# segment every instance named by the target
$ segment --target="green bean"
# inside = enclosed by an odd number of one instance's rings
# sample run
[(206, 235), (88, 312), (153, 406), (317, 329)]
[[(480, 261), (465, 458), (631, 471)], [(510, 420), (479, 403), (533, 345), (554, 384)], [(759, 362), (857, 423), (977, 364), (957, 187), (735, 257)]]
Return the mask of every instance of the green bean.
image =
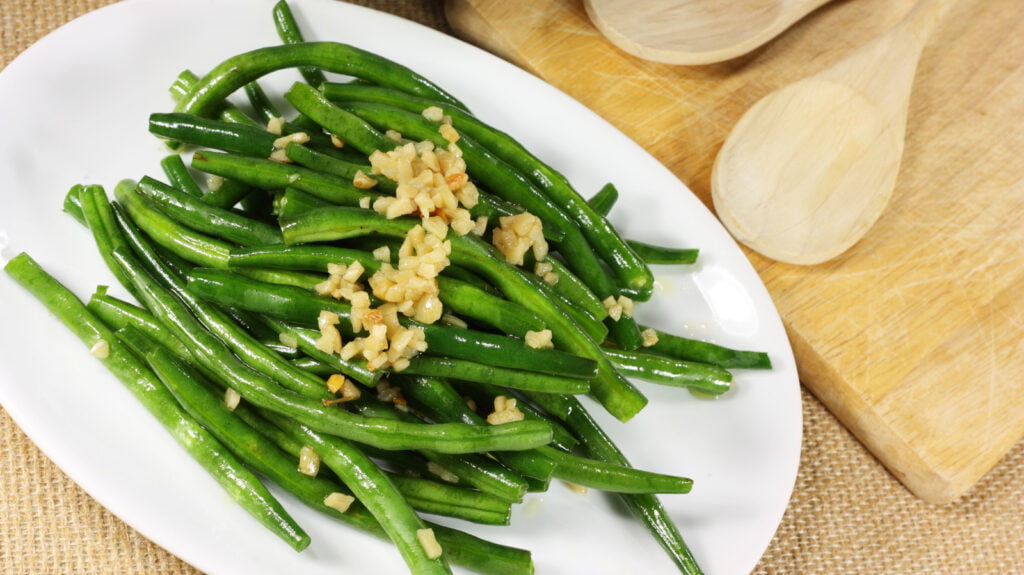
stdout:
[(421, 355), (410, 360), (410, 365), (402, 372), (411, 375), (457, 379), (468, 382), (491, 383), (514, 389), (524, 389), (540, 392), (570, 394), (584, 394), (590, 391), (589, 380), (559, 376), (555, 376), (545, 373), (503, 368), (459, 359)]
[(363, 197), (375, 197), (377, 193), (356, 188), (352, 183), (340, 178), (291, 164), (285, 164), (261, 158), (254, 158), (217, 152), (205, 151), (193, 154), (192, 166), (200, 171), (232, 179), (260, 188), (273, 190), (293, 187), (334, 204), (357, 206)]
[(80, 223), (87, 226), (84, 215), (82, 211), (81, 201), (79, 195), (81, 190), (87, 186), (80, 184), (74, 184), (69, 190), (65, 197), (62, 207), (62, 211), (71, 216)]
[(413, 573), (451, 573), (445, 557), (431, 557), (418, 537), (418, 532), (427, 528), (422, 520), (408, 504), (386, 474), (381, 471), (374, 462), (350, 442), (340, 438), (322, 434), (304, 425), (268, 411), (265, 416), (295, 438), (312, 447), (320, 457), (321, 461), (337, 474), (380, 523), (403, 556)]
[(327, 278), (326, 274), (320, 274), (308, 272), (270, 268), (242, 267), (234, 270), (234, 272), (259, 281), (272, 284), (297, 287), (312, 291)]
[(129, 326), (148, 335), (180, 357), (190, 358), (191, 354), (181, 341), (164, 327), (148, 310), (126, 301), (114, 297), (106, 293), (106, 288), (99, 288), (92, 295), (85, 306), (107, 325), (115, 329), (121, 329)]
[(457, 315), (487, 324), (505, 333), (518, 337), (525, 337), (527, 332), (545, 330), (545, 325), (542, 319), (528, 309), (515, 303), (492, 294), (467, 282), (444, 276), (437, 276), (439, 296), (446, 310)]
[(162, 138), (194, 146), (211, 148), (250, 156), (268, 158), (275, 148), (275, 143), (279, 136), (266, 131), (264, 127), (248, 124), (242, 124), (206, 118), (192, 114), (176, 113), (152, 113), (149, 118), (149, 132)]
[[(581, 403), (571, 396), (559, 396), (552, 394), (528, 394), (531, 400), (565, 423), (575, 434), (592, 457), (622, 466), (630, 466), (628, 460)], [(668, 514), (656, 494), (632, 494), (622, 493), (620, 495), (632, 513), (640, 519), (670, 557), (682, 573), (689, 575), (698, 575), (702, 573), (701, 569), (674, 522)]]
[(250, 472), (208, 432), (184, 412), (154, 373), (129, 351), (120, 345), (116, 335), (87, 309), (75, 295), (42, 268), (27, 254), (22, 252), (10, 260), (3, 269), (41, 302), (89, 348), (104, 342), (109, 346), (109, 353), (100, 360), (169, 432), (180, 445), (249, 513), (298, 551), (309, 544), (309, 536), (301, 530), (255, 476)]
[[(286, 44), (295, 44), (305, 42), (302, 32), (296, 21), (288, 3), (284, 0), (280, 0), (273, 6), (273, 15), (276, 30), (282, 42)], [(327, 81), (322, 71), (315, 67), (309, 66), (301, 66), (299, 70), (303, 78), (314, 87), (318, 87)]]
[(229, 242), (245, 245), (265, 245), (283, 242), (279, 228), (242, 215), (237, 212), (208, 205), (193, 197), (148, 176), (144, 176), (137, 184), (137, 191), (156, 205), (169, 216), (195, 230)]
[(135, 223), (165, 249), (185, 259), (198, 265), (213, 267), (225, 267), (231, 244), (194, 231), (188, 228), (153, 207), (150, 201), (143, 197), (136, 189), (136, 182), (129, 180), (121, 180), (114, 189), (115, 197), (125, 209)]
[(244, 85), (244, 91), (251, 106), (259, 119), (267, 123), (284, 116), (270, 99), (266, 92), (258, 81), (252, 81)]
[(457, 100), (421, 76), (398, 63), (350, 45), (331, 42), (303, 42), (305, 43), (260, 48), (230, 57), (216, 66), (194, 86), (177, 105), (176, 111), (184, 111), (201, 115), (211, 115), (228, 96), (249, 82), (278, 70), (303, 66), (315, 66), (327, 71), (365, 79), (377, 84), (389, 86), (411, 93), (429, 95), (462, 107)]
[[(452, 248), (451, 261), (475, 271), (497, 285), (510, 299), (538, 312), (552, 331), (556, 345), (562, 345), (570, 352), (597, 362), (599, 371), (591, 384), (591, 393), (609, 412), (622, 421), (630, 420), (646, 403), (646, 398), (612, 366), (599, 346), (579, 329), (578, 324), (557, 305), (553, 303), (521, 269), (507, 264), (497, 255), (495, 249), (473, 235), (450, 237)], [(376, 233), (403, 238), (415, 221), (403, 218), (389, 220), (377, 214), (343, 207), (334, 207), (314, 210), (281, 222), (286, 244), (293, 244), (336, 240)]]
[(594, 211), (603, 215), (607, 216), (619, 198), (619, 193), (617, 188), (612, 182), (605, 185), (595, 194), (588, 201)]
[(201, 197), (204, 193), (192, 176), (183, 160), (179, 154), (176, 153), (165, 156), (161, 161), (161, 166), (170, 183), (177, 189), (193, 197)]
[(254, 189), (249, 186), (241, 182), (217, 176), (209, 176), (207, 191), (201, 198), (203, 202), (216, 207), (228, 209), (235, 206)]
[[(290, 143), (284, 148), (287, 158), (299, 165), (315, 171), (321, 172), (344, 178), (349, 181), (353, 180), (359, 172), (369, 175), (373, 172), (370, 164), (359, 164), (335, 157), (297, 143)], [(377, 183), (372, 187), (376, 191), (394, 193), (396, 188), (395, 182), (387, 178), (377, 177)]]
[(770, 369), (772, 365), (769, 355), (765, 352), (734, 349), (716, 344), (684, 337), (659, 330), (654, 330), (658, 341), (645, 350), (658, 353), (681, 360), (705, 363), (729, 369)]
[(626, 240), (633, 249), (643, 260), (649, 264), (676, 265), (687, 265), (696, 263), (699, 253), (699, 249), (687, 248), (674, 248), (656, 245), (635, 240)]
[(511, 503), (488, 494), (427, 479), (390, 474), (390, 478), (405, 499), (418, 511), (451, 517), (482, 524), (495, 525), (510, 525)]
[[(355, 335), (346, 330), (349, 324), (351, 307), (348, 303), (317, 295), (304, 289), (261, 282), (225, 270), (207, 269), (195, 269), (189, 277), (188, 289), (201, 297), (225, 306), (258, 312), (284, 320), (307, 325), (315, 322), (321, 310), (333, 311), (343, 320), (338, 327), (346, 335)], [(441, 324), (423, 325), (407, 320), (400, 320), (409, 325), (415, 325), (423, 329), (430, 353), (485, 363), (501, 367), (540, 371), (572, 377), (590, 377), (594, 375), (595, 361), (556, 350), (530, 348), (521, 341), (507, 336), (474, 330), (446, 326)]]
[(676, 493), (689, 493), (692, 487), (692, 479), (662, 474), (577, 456), (549, 446), (545, 446), (537, 450), (555, 462), (556, 466), (554, 476), (562, 480), (575, 484), (611, 492), (630, 494)]
[(351, 265), (356, 261), (366, 269), (372, 271), (379, 268), (380, 262), (371, 254), (365, 251), (335, 246), (310, 244), (311, 245), (276, 245), (241, 247), (232, 249), (229, 255), (228, 266), (231, 270), (250, 267), (272, 267), (295, 270), (318, 271), (325, 271), (329, 264), (338, 264)]
[(308, 193), (291, 187), (287, 187), (282, 191), (277, 192), (274, 202), (274, 211), (277, 215), (279, 219), (283, 217), (292, 217), (308, 210), (329, 206), (334, 204)]
[(602, 320), (607, 317), (608, 313), (602, 302), (584, 282), (570, 270), (556, 257), (549, 257), (544, 261), (551, 265), (553, 273), (557, 275), (557, 281), (551, 285), (551, 291), (561, 295), (563, 299), (569, 302), (573, 302), (574, 306), (591, 316), (596, 320)]
[(684, 388), (710, 395), (720, 395), (731, 389), (733, 378), (732, 374), (724, 368), (708, 364), (678, 360), (652, 353), (607, 349), (606, 353), (617, 368), (623, 373), (649, 382)]
[(301, 83), (296, 83), (285, 94), (285, 98), (301, 113), (310, 118), (328, 132), (344, 138), (345, 142), (367, 156), (377, 150), (390, 150), (397, 144), (361, 118), (332, 104), (316, 89)]
[[(517, 406), (526, 419), (533, 419), (547, 422), (552, 427), (553, 437), (550, 445), (569, 452), (580, 443), (577, 438), (563, 426), (561, 421), (545, 413), (520, 397), (517, 397)], [(489, 383), (475, 382), (466, 382), (452, 378), (449, 383), (464, 397), (467, 404), (484, 405), (492, 405), (495, 397), (502, 395), (509, 397), (516, 396), (515, 392)], [(470, 407), (475, 410), (478, 408)]]
[[(258, 121), (254, 119), (227, 100), (222, 100), (208, 116), (217, 118), (223, 121), (261, 127)], [(180, 103), (201, 79), (192, 70), (184, 70), (176, 77), (169, 90), (175, 101)]]
[(228, 347), (205, 328), (178, 299), (160, 289), (132, 254), (116, 249), (114, 256), (140, 291), (146, 304), (186, 345), (203, 368), (223, 379), (225, 383), (237, 389), (243, 398), (260, 407), (278, 411), (285, 415), (302, 419), (317, 430), (387, 449), (433, 449), (440, 452), (459, 453), (486, 451), (496, 449), (525, 449), (548, 443), (552, 431), (544, 425), (524, 425), (508, 424), (487, 429), (483, 434), (478, 427), (456, 425), (449, 428), (366, 419), (323, 404), (319, 401), (280, 387), (267, 376), (250, 368), (237, 359)]
[[(111, 254), (115, 248), (127, 245), (121, 236), (113, 232), (116, 228), (115, 216), (107, 201), (106, 191), (100, 186), (91, 185), (78, 188), (76, 194), (79, 198), (79, 204), (85, 224), (93, 233), (93, 237), (97, 247), (105, 263), (111, 270), (118, 282), (125, 287), (133, 296), (137, 295), (127, 278), (114, 264)], [(69, 194), (76, 193), (74, 187)]]

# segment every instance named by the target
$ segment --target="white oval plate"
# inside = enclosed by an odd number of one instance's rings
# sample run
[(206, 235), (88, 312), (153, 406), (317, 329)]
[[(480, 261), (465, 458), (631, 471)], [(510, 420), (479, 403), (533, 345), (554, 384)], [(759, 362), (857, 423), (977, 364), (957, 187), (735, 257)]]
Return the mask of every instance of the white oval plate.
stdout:
[[(659, 267), (656, 297), (640, 307), (640, 320), (666, 330), (740, 348), (769, 351), (774, 370), (737, 372), (736, 388), (718, 401), (699, 401), (684, 391), (640, 383), (652, 404), (625, 426), (594, 410), (636, 466), (693, 477), (693, 493), (662, 498), (699, 560), (710, 575), (748, 573), (766, 549), (788, 503), (798, 466), (802, 426), (798, 381), (791, 349), (773, 303), (752, 267), (712, 214), (664, 167), (614, 128), (567, 96), (510, 64), (446, 35), (402, 19), (333, 0), (293, 0), (293, 8), (308, 39), (347, 41), (411, 66), (453, 92), (482, 117), (513, 134), (564, 173), (587, 195), (614, 181), (622, 194), (612, 218), (626, 236), (645, 241), (702, 249), (699, 265), (683, 270)], [(97, 285), (112, 282), (85, 229), (60, 211), (64, 194), (75, 183), (98, 183), (110, 190), (119, 179), (162, 174), (158, 163), (167, 151), (147, 131), (148, 114), (173, 107), (167, 87), (186, 68), (201, 74), (229, 55), (278, 42), (271, 18), (272, 0), (128, 0), (85, 15), (38, 42), (0, 73), (0, 107), (6, 119), (0, 145), (0, 234), (6, 258), (25, 250), (85, 300)], [(0, 402), (27, 434), (81, 487), (144, 535), (201, 570), (213, 574), (405, 573), (406, 568), (391, 546), (349, 529), (282, 497), (314, 539), (307, 551), (296, 553), (249, 518), (202, 471), (73, 336), (5, 275), (0, 276)], [(532, 550), (540, 574), (671, 573), (675, 568), (644, 529), (612, 497), (593, 491), (581, 497), (556, 482), (548, 493), (531, 495), (516, 510), (511, 527), (466, 527), (483, 537)], [(299, 78), (294, 72), (280, 72), (265, 84), (273, 92)]]

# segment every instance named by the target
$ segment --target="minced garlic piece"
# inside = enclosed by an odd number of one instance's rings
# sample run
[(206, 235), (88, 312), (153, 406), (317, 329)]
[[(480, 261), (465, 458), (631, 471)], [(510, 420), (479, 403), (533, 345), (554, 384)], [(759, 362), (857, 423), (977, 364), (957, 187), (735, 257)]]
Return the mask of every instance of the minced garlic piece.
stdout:
[(543, 235), (543, 228), (541, 220), (527, 211), (513, 216), (504, 216), (499, 218), (499, 227), (494, 229), (492, 242), (502, 254), (507, 262), (514, 265), (522, 265), (527, 251), (532, 250), (536, 261), (542, 261), (546, 258), (548, 251), (548, 244)]
[(523, 413), (517, 406), (517, 400), (514, 398), (510, 398), (501, 395), (494, 397), (494, 411), (486, 417), (487, 422), (493, 425), (498, 425), (511, 422), (522, 421), (525, 417)]
[(444, 117), (444, 112), (440, 107), (436, 106), (430, 106), (422, 111), (422, 116), (428, 120), (435, 122), (441, 122)]
[(345, 402), (358, 400), (361, 396), (361, 391), (351, 380), (340, 374), (333, 374), (326, 380), (326, 386), (331, 393), (338, 395), (337, 401), (331, 401), (331, 403)]
[(377, 185), (378, 181), (367, 175), (361, 170), (357, 170), (357, 172), (353, 179), (353, 185), (359, 189), (370, 189)]
[(432, 461), (427, 461), (427, 470), (442, 480), (449, 483), (457, 483), (461, 480), (458, 476), (442, 466)]
[(333, 492), (325, 498), (323, 502), (325, 506), (332, 508), (342, 513), (345, 513), (355, 501), (354, 497), (350, 495), (338, 492)]
[(110, 349), (110, 343), (105, 339), (100, 338), (90, 347), (90, 354), (99, 359), (105, 359), (109, 357)]
[(650, 347), (656, 344), (659, 340), (657, 332), (654, 328), (648, 328), (641, 331), (642, 341), (642, 347)]
[(555, 285), (559, 280), (559, 274), (553, 271), (553, 265), (548, 261), (542, 261), (536, 263), (534, 270), (535, 274), (541, 277), (543, 281), (549, 285)]
[(487, 216), (479, 216), (476, 221), (473, 230), (471, 230), (474, 235), (478, 236), (482, 236), (486, 233), (488, 222)]
[(620, 296), (616, 298), (613, 296), (609, 296), (601, 302), (607, 311), (610, 318), (614, 321), (618, 321), (623, 317), (631, 318), (634, 312), (634, 301), (626, 296)]
[(554, 347), (552, 341), (552, 333), (550, 329), (546, 329), (539, 331), (527, 331), (524, 339), (528, 346), (535, 349), (550, 349)]
[(389, 246), (382, 246), (372, 251), (372, 254), (375, 260), (382, 262), (391, 262), (391, 254)]
[(371, 209), (372, 205), (372, 198), (368, 196), (359, 198), (359, 207), (365, 209)]
[(622, 315), (628, 318), (632, 317), (634, 313), (635, 305), (632, 299), (624, 295), (620, 295), (617, 301), (618, 305), (622, 308)]
[(240, 403), (241, 397), (239, 393), (234, 388), (227, 388), (222, 401), (229, 411), (234, 411)]
[(282, 117), (274, 117), (269, 120), (267, 124), (267, 130), (268, 132), (279, 136), (283, 134), (283, 130), (285, 122), (285, 119)]
[(308, 476), (314, 477), (318, 474), (320, 463), (320, 458), (313, 448), (305, 445), (301, 447), (299, 456), (298, 471)]
[(345, 142), (341, 137), (333, 133), (329, 134), (332, 145), (336, 148), (344, 148)]
[(425, 528), (423, 529), (418, 529), (416, 535), (428, 558), (433, 559), (439, 558), (443, 553), (443, 549), (436, 539), (433, 530), (429, 528)]
[(567, 486), (570, 490), (574, 492), (582, 495), (588, 493), (589, 489), (587, 486), (580, 485), (566, 481), (563, 481), (563, 484)]
[(285, 346), (293, 349), (297, 349), (299, 343), (297, 338), (294, 334), (290, 333), (283, 332), (279, 334), (278, 340), (281, 344)]
[(326, 353), (337, 354), (342, 350), (342, 340), (341, 335), (336, 326), (340, 323), (340, 319), (337, 314), (326, 310), (322, 310), (318, 318), (318, 325), (320, 332), (320, 336), (316, 342), (317, 349)]
[(466, 321), (461, 318), (451, 314), (443, 314), (440, 320), (440, 322), (446, 325), (457, 327), (465, 329), (469, 327)]
[(273, 148), (278, 149), (283, 149), (287, 147), (287, 145), (291, 143), (302, 144), (309, 143), (310, 138), (307, 132), (296, 132), (291, 134), (283, 135), (273, 142)]
[(217, 191), (221, 188), (224, 183), (225, 179), (221, 176), (215, 175), (210, 175), (207, 179), (207, 188), (209, 192)]

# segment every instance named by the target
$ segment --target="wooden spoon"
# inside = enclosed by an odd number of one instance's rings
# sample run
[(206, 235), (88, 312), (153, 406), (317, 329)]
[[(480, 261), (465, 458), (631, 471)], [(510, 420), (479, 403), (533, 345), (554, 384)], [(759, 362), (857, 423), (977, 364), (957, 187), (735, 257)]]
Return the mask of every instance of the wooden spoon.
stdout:
[(817, 264), (838, 256), (858, 241), (876, 221), (890, 200), (902, 159), (908, 104), (918, 61), (929, 34), (956, 0), (920, 0), (902, 21), (882, 35), (826, 70), (769, 94), (751, 107), (734, 127), (717, 156), (712, 175), (712, 198), (719, 218), (736, 239), (764, 255), (777, 260), (797, 264)]
[(626, 52), (645, 59), (672, 64), (693, 65), (714, 63), (740, 56), (762, 45), (829, 0), (585, 0), (585, 7), (596, 27), (614, 44)]

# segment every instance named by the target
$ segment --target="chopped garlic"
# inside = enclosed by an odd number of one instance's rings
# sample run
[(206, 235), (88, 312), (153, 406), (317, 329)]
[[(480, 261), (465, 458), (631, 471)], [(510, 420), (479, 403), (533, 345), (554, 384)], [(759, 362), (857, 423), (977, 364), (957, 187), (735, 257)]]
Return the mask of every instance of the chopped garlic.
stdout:
[(534, 256), (537, 261), (542, 261), (546, 258), (548, 251), (548, 244), (543, 235), (543, 226), (541, 220), (527, 211), (513, 216), (503, 216), (499, 218), (499, 227), (493, 230), (492, 242), (508, 263), (515, 265), (523, 265), (526, 252), (532, 250)]
[(436, 106), (430, 106), (422, 111), (422, 116), (427, 119), (433, 122), (441, 122), (444, 117), (444, 112), (440, 107)]
[(358, 400), (361, 396), (361, 391), (352, 381), (341, 374), (332, 374), (326, 381), (326, 387), (331, 393), (339, 395), (337, 399), (332, 401), (328, 400), (332, 403), (345, 402)]
[(285, 119), (282, 117), (274, 117), (269, 120), (267, 124), (267, 130), (268, 132), (279, 136), (283, 134), (283, 130), (285, 122)]
[(320, 463), (320, 458), (313, 448), (305, 445), (301, 447), (299, 456), (298, 471), (308, 476), (314, 477), (318, 474)]
[(648, 328), (641, 331), (642, 341), (642, 347), (650, 347), (656, 344), (659, 340), (657, 331), (653, 328)]
[(433, 559), (439, 558), (443, 553), (443, 549), (436, 539), (433, 530), (429, 528), (418, 529), (416, 533), (418, 540), (426, 553), (428, 558)]
[(526, 417), (523, 413), (517, 406), (517, 400), (514, 398), (510, 398), (500, 395), (494, 398), (494, 411), (485, 418), (490, 425), (498, 425), (517, 421), (521, 421)]
[(285, 333), (283, 332), (279, 334), (279, 342), (283, 345), (290, 348), (295, 349), (298, 347), (298, 339), (294, 334), (290, 333)]
[(546, 329), (539, 331), (527, 331), (525, 337), (525, 341), (528, 346), (535, 349), (549, 349), (553, 348), (552, 333), (550, 329)]
[(377, 185), (378, 181), (367, 175), (361, 170), (357, 170), (357, 172), (353, 179), (353, 184), (356, 188), (363, 189), (370, 189)]
[(442, 466), (432, 461), (427, 461), (427, 470), (442, 480), (446, 482), (454, 484), (459, 482), (460, 478), (458, 476)]
[(325, 498), (323, 502), (325, 506), (332, 508), (342, 513), (347, 512), (351, 505), (355, 500), (354, 496), (338, 492), (333, 492)]
[(335, 354), (341, 353), (342, 345), (342, 340), (341, 335), (336, 326), (340, 323), (340, 319), (337, 314), (326, 310), (322, 310), (318, 318), (318, 325), (320, 332), (320, 336), (316, 342), (317, 349), (326, 353)]
[(110, 343), (105, 339), (100, 338), (90, 347), (90, 354), (99, 359), (105, 359), (109, 357), (110, 349)]
[(570, 490), (574, 492), (582, 495), (588, 493), (589, 489), (587, 486), (580, 485), (572, 483), (567, 481), (563, 481), (563, 484), (567, 486)]
[(234, 411), (240, 403), (241, 397), (239, 393), (234, 388), (227, 388), (222, 401), (229, 411)]

